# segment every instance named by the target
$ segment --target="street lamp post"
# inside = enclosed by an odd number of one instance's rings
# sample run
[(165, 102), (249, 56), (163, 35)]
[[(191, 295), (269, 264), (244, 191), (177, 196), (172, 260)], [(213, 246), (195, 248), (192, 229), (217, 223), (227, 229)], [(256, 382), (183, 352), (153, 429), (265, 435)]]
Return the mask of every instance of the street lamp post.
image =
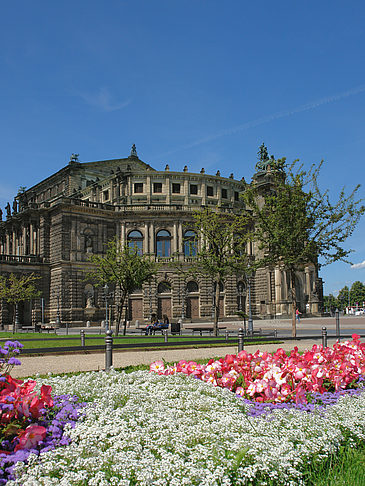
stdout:
[(20, 324), (19, 319), (19, 306), (18, 301), (15, 305), (15, 331), (16, 333), (19, 329)]
[(249, 275), (248, 280), (248, 290), (249, 304), (249, 308), (248, 327), (248, 333), (251, 335), (253, 335), (253, 323), (252, 314), (251, 295), (251, 275)]
[(108, 312), (108, 297), (109, 288), (107, 284), (108, 283), (106, 283), (103, 288), (104, 288), (104, 293), (106, 308), (106, 314), (105, 327), (106, 333), (109, 329)]
[(182, 324), (185, 318), (185, 310), (186, 294), (186, 290), (185, 281), (184, 283), (184, 287), (182, 293), (182, 300), (181, 317)]
[(41, 324), (43, 327), (44, 323), (44, 298), (41, 298)]
[(56, 322), (57, 326), (60, 326), (61, 322), (60, 313), (60, 289), (58, 286), (57, 292), (57, 296), (56, 294), (57, 300), (57, 313)]

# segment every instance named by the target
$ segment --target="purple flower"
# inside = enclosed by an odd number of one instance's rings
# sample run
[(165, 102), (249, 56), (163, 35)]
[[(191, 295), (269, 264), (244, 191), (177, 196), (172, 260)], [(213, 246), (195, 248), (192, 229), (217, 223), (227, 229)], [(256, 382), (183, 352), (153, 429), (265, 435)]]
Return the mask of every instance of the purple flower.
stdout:
[(21, 361), (14, 357), (10, 357), (12, 358), (9, 358), (8, 363), (11, 365), (21, 365)]

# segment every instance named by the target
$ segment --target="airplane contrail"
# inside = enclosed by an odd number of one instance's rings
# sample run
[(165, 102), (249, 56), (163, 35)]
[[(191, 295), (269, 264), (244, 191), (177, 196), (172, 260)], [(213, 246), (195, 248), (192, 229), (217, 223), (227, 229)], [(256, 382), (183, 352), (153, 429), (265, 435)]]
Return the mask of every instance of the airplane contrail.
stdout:
[(279, 119), (289, 117), (296, 114), (311, 110), (323, 105), (331, 103), (356, 95), (365, 91), (365, 84), (338, 94), (316, 100), (305, 104), (291, 110), (282, 111), (253, 120), (247, 122), (237, 126), (222, 130), (211, 135), (206, 136), (167, 152), (160, 155), (160, 157), (172, 154), (182, 150), (189, 149), (205, 143), (210, 142), (228, 135), (232, 135), (245, 130)]

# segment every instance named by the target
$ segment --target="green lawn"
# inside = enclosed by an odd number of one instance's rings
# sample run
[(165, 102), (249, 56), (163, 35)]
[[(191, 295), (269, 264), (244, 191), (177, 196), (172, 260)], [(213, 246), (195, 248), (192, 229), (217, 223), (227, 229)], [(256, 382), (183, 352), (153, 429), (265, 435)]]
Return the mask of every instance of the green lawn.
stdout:
[[(66, 347), (70, 348), (81, 345), (80, 336), (76, 335), (62, 336), (58, 336), (54, 334), (36, 333), (0, 333), (0, 345), (7, 340), (17, 340), (24, 344), (24, 349), (30, 349), (50, 347)], [(186, 341), (210, 341), (219, 340), (219, 343), (205, 343), (200, 346), (204, 347), (212, 347), (225, 345), (225, 336), (220, 336), (217, 338), (213, 336), (202, 336), (198, 335), (182, 336), (174, 336), (168, 335), (168, 341), (169, 345), (173, 346)], [(148, 348), (148, 343), (164, 343), (164, 337), (160, 335), (155, 336), (122, 336), (114, 337), (114, 344), (120, 343), (133, 345), (139, 343), (145, 343), (146, 347), (144, 349)], [(94, 334), (85, 334), (85, 346), (97, 345), (102, 346), (105, 342), (102, 336), (98, 336)], [(199, 344), (189, 345), (187, 343), (186, 347), (199, 347)], [(260, 344), (259, 340), (249, 344)], [(280, 343), (280, 341), (270, 341), (270, 343)], [(28, 341), (25, 339), (36, 339), (36, 340)], [(232, 342), (227, 345), (232, 347)], [(267, 341), (265, 344), (269, 344)]]

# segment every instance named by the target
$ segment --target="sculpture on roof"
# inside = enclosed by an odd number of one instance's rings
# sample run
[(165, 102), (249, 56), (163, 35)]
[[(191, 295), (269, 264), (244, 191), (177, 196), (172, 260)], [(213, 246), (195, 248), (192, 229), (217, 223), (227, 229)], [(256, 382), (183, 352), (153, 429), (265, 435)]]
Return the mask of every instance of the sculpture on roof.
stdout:
[(270, 170), (276, 170), (283, 171), (285, 166), (285, 158), (276, 160), (273, 154), (269, 157), (267, 148), (263, 142), (262, 145), (259, 147), (258, 156), (259, 161), (257, 162), (255, 167), (257, 171), (267, 172)]
[(10, 218), (11, 216), (11, 207), (9, 202), (8, 202), (5, 208), (7, 214), (7, 218)]
[(137, 153), (136, 146), (137, 145), (133, 144), (131, 150), (130, 156), (133, 157), (138, 157)]
[(70, 162), (69, 162), (70, 164), (75, 163), (80, 161), (78, 159), (79, 155), (79, 154), (72, 153), (72, 154), (70, 158)]

